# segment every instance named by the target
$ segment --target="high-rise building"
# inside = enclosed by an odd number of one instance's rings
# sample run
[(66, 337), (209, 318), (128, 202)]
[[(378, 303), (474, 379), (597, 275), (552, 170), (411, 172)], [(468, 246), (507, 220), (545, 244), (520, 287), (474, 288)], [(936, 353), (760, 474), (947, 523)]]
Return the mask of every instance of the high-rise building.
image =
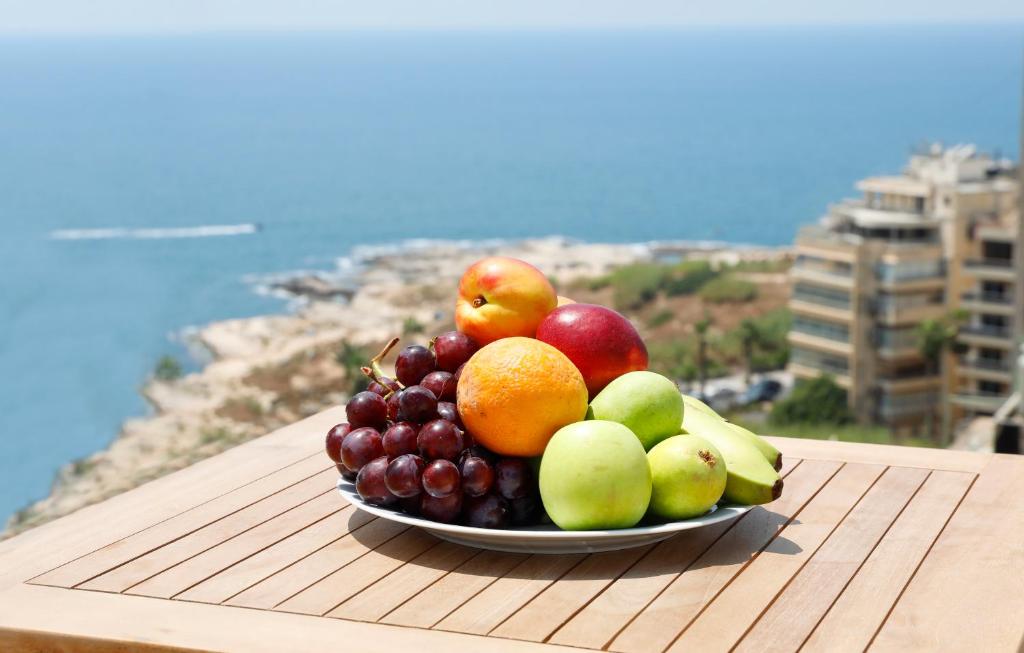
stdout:
[[(943, 417), (995, 412), (1011, 392), (1010, 359), (1024, 329), (1024, 264), (1016, 202), (1019, 184), (1010, 163), (977, 153), (971, 145), (946, 149), (936, 146), (913, 156), (902, 175), (866, 178), (856, 184), (863, 196), (833, 204), (819, 224), (802, 228), (797, 237), (790, 306), (793, 314), (790, 369), (798, 378), (829, 374), (848, 391), (850, 406), (861, 421), (914, 431)], [(934, 357), (923, 356), (918, 327), (924, 320), (962, 320), (957, 344)], [(954, 408), (943, 416), (943, 403), (950, 399)]]

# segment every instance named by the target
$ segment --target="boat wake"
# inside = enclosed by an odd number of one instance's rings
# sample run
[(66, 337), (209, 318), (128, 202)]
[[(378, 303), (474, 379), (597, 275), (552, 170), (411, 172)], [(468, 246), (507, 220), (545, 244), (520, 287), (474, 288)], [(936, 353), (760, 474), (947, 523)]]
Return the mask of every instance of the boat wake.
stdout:
[(234, 236), (253, 234), (260, 231), (260, 225), (253, 223), (245, 223), (229, 225), (208, 225), (193, 227), (163, 228), (110, 228), (88, 229), (68, 229), (54, 230), (49, 233), (49, 238), (55, 240), (94, 240), (117, 239), (155, 239), (196, 238)]

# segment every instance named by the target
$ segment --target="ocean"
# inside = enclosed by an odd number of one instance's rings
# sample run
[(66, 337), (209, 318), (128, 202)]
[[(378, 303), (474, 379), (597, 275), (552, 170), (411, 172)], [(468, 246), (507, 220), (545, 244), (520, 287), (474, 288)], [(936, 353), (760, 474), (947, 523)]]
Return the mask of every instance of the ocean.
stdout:
[(721, 240), (773, 245), (790, 243), (799, 224), (816, 220), (830, 202), (854, 194), (853, 182), (864, 175), (898, 171), (912, 149), (927, 141), (968, 142), (1017, 158), (1024, 26), (1012, 26), (719, 29), (641, 32), (382, 32), (290, 34), (217, 34), (164, 37), (7, 37), (0, 46), (0, 519), (46, 493), (58, 466), (105, 447), (125, 418), (147, 414), (138, 390), (162, 354), (187, 357), (180, 334), (189, 327), (220, 319), (286, 310), (283, 301), (254, 291), (260, 276), (300, 269), (330, 269), (357, 244), (398, 244), (407, 239), (484, 239), (559, 234), (590, 241)]

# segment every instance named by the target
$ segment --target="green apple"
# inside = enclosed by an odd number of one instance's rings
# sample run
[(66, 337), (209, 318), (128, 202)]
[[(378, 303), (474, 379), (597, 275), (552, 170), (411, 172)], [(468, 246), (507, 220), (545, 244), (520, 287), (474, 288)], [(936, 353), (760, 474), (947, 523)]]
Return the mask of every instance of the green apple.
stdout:
[(656, 516), (670, 520), (686, 519), (704, 514), (721, 498), (727, 483), (726, 463), (718, 449), (704, 438), (692, 435), (681, 435), (671, 437), (659, 443), (647, 453), (652, 475), (652, 490), (650, 510)]
[(674, 382), (664, 376), (648, 371), (635, 371), (620, 376), (607, 385), (592, 401), (588, 415), (595, 419), (617, 422), (629, 428), (639, 439), (646, 451), (664, 439), (680, 433), (680, 425), (683, 419), (683, 400)]
[(545, 510), (554, 523), (564, 530), (585, 530), (627, 528), (635, 525), (646, 514), (651, 494), (651, 472), (646, 454), (635, 434), (621, 424), (599, 420), (591, 420), (567, 425), (556, 432), (548, 443), (541, 461), (539, 480), (540, 493)]

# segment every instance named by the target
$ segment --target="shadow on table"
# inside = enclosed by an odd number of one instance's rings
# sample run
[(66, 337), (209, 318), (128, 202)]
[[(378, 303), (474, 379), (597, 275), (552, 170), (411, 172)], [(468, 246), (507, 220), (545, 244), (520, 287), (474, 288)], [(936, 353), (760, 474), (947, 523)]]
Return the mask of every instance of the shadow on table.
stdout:
[[(611, 576), (609, 569), (620, 570), (626, 566), (625, 576), (636, 578), (651, 577), (695, 571), (710, 567), (744, 564), (768, 547), (775, 555), (795, 555), (802, 551), (800, 546), (784, 536), (784, 526), (801, 523), (797, 518), (787, 523), (786, 516), (757, 507), (728, 525), (722, 534), (701, 548), (687, 546), (684, 538), (700, 537), (700, 531), (685, 531), (663, 542), (643, 547), (591, 554), (535, 554), (507, 553), (447, 543), (414, 527), (409, 527), (383, 542), (368, 529), (358, 527), (356, 513), (350, 518), (351, 536), (379, 554), (407, 562), (414, 561), (417, 565), (451, 572), (451, 563), (447, 555), (429, 555), (430, 549), (443, 544), (455, 553), (456, 548), (465, 554), (465, 560), (457, 566), (459, 573), (476, 576), (501, 576), (520, 579), (556, 581), (589, 556), (607, 561), (609, 565), (593, 564), (574, 572), (574, 578), (593, 580)], [(430, 544), (411, 545), (424, 538), (430, 539)]]

